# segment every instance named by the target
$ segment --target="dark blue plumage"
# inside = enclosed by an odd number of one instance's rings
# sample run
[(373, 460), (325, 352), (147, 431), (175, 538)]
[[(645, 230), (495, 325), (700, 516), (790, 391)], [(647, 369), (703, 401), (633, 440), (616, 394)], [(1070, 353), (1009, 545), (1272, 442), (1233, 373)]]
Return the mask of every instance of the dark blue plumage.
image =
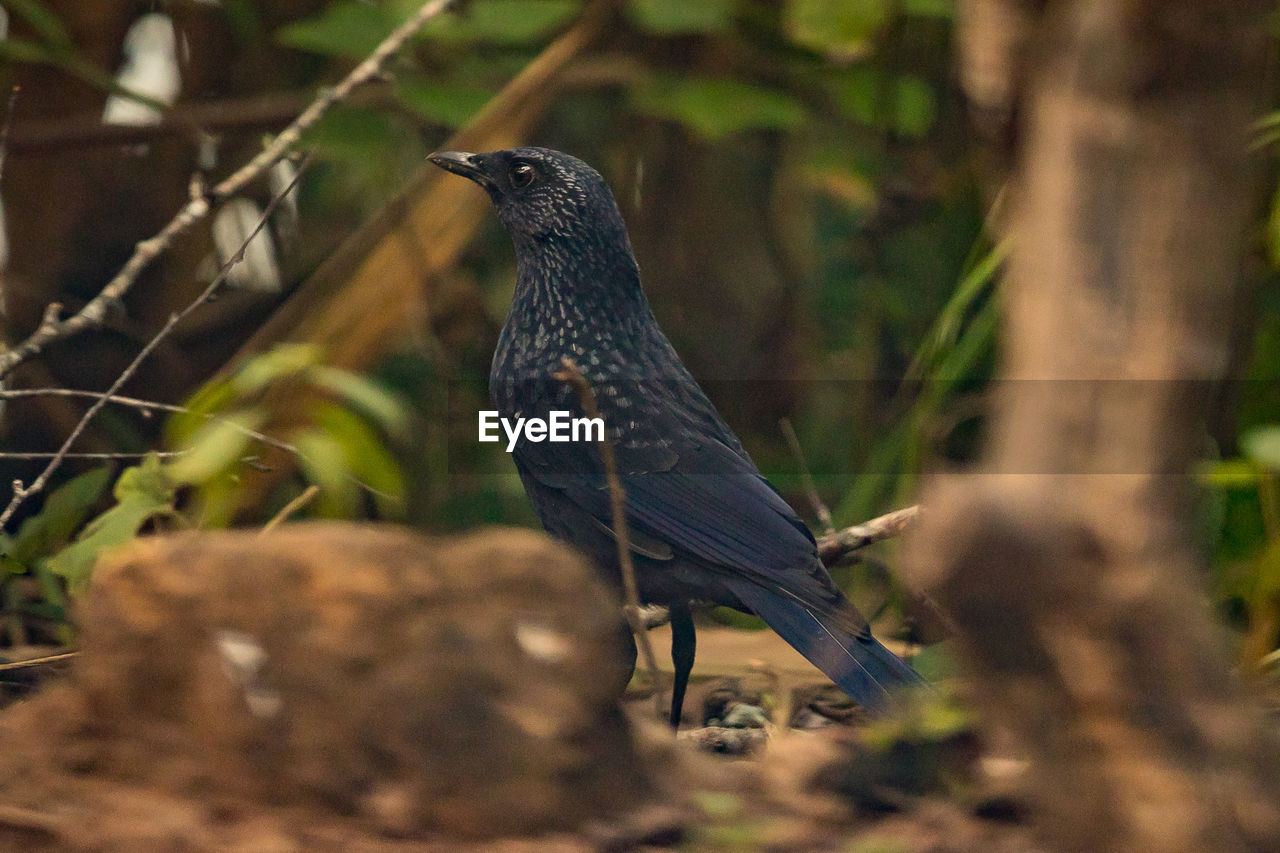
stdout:
[[(500, 336), (490, 375), (491, 395), (503, 418), (546, 417), (551, 410), (580, 411), (573, 390), (553, 378), (565, 356), (573, 359), (592, 386), (614, 446), (625, 491), (639, 588), (643, 601), (672, 605), (678, 704), (693, 656), (693, 631), (687, 607), (690, 601), (708, 601), (755, 613), (862, 705), (876, 712), (885, 708), (891, 688), (922, 683), (920, 676), (872, 637), (865, 620), (832, 582), (817, 557), (813, 535), (765, 479), (684, 366), (657, 325), (645, 297), (625, 226), (609, 188), (595, 170), (574, 157), (546, 149), (522, 148), (485, 154), (437, 153), (431, 162), (477, 182), (488, 192), (515, 245), (519, 273), (513, 302)], [(583, 549), (617, 582), (618, 564), (602, 462), (593, 443), (521, 442), (514, 449), (515, 462), (535, 510), (550, 533)]]

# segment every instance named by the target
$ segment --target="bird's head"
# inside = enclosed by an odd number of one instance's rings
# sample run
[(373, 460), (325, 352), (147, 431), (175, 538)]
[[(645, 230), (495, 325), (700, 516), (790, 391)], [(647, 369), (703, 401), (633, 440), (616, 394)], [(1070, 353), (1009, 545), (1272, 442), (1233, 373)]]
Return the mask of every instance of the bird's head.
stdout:
[(545, 148), (523, 147), (480, 154), (446, 151), (434, 153), (428, 159), (439, 167), (472, 180), (488, 192), (502, 221), (519, 247), (523, 241), (539, 242), (556, 238), (597, 243), (620, 239), (629, 248), (624, 225), (611, 192), (602, 177), (589, 165), (573, 156)]

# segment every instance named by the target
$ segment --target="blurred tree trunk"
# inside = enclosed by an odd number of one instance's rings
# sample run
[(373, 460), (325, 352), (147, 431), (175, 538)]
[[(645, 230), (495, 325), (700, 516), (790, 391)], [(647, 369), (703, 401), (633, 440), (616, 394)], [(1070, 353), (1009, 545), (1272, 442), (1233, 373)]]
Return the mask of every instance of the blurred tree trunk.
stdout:
[(1006, 276), (1006, 325), (1001, 379), (980, 474), (938, 482), (926, 502), (932, 510), (912, 553), (915, 578), (938, 593), (959, 624), (975, 693), (990, 722), (1011, 734), (1032, 761), (1031, 779), (1047, 841), (1058, 850), (1222, 851), (1280, 849), (1280, 752), (1259, 708), (1230, 674), (1230, 659), (1199, 588), (1200, 563), (1190, 539), (1197, 522), (1188, 470), (1200, 451), (1213, 387), (1227, 366), (1244, 227), (1252, 200), (1246, 136), (1263, 78), (1265, 3), (1101, 0), (1039, 4), (1013, 0), (970, 0), (962, 5), (962, 75), (981, 115), (1014, 121), (1014, 161), (1009, 223), (1016, 243)]
[(735, 138), (731, 144), (709, 144), (692, 137), (686, 130), (647, 126), (635, 153), (645, 165), (640, 204), (621, 196), (649, 298), (654, 302), (661, 323), (694, 375), (698, 376), (722, 413), (740, 431), (779, 442), (778, 419), (793, 414), (802, 388), (798, 379), (808, 374), (803, 328), (797, 317), (800, 287), (797, 271), (789, 269), (769, 217), (778, 157), (777, 145), (763, 138)]

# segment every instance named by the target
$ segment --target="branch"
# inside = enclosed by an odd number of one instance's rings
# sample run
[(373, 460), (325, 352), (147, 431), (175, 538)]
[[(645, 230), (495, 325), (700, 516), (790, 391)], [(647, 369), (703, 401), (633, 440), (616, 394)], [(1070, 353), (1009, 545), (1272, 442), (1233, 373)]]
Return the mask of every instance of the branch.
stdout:
[(783, 417), (778, 421), (786, 441), (797, 463), (806, 495), (819, 521), (822, 525), (824, 535), (829, 536), (836, 533), (831, 513), (819, 494), (814, 480), (806, 462), (799, 439), (789, 418)]
[[(288, 125), (315, 99), (314, 91), (302, 92), (275, 92), (196, 103), (177, 104), (167, 108), (156, 123), (144, 125), (102, 124), (101, 111), (57, 118), (28, 120), (13, 131), (8, 149), (13, 155), (44, 154), (61, 150), (146, 144), (165, 137), (195, 137), (202, 133), (220, 134), (230, 131), (273, 131)], [(389, 87), (375, 84), (367, 87), (348, 99), (347, 103), (375, 108), (396, 104)]]
[(271, 199), (252, 232), (244, 239), (236, 253), (225, 262), (209, 285), (187, 306), (169, 317), (158, 332), (148, 341), (103, 394), (85, 412), (46, 466), (28, 487), (18, 480), (13, 481), (13, 496), (0, 516), (0, 530), (4, 527), (27, 498), (43, 490), (52, 475), (67, 457), (71, 447), (92, 419), (133, 375), (141, 364), (181, 321), (210, 299), (223, 284), (233, 266), (240, 261), (247, 246), (261, 232), (279, 204), (293, 189), (310, 166), (309, 156), (301, 162), (292, 181)]
[[(179, 457), (190, 451), (148, 451), (144, 452), (61, 452), (61, 460), (74, 459), (107, 460), (133, 460), (153, 455), (161, 459)], [(47, 451), (19, 452), (15, 451), (0, 451), (0, 459), (17, 460), (43, 460), (52, 459), (59, 456), (59, 452)]]
[[(192, 414), (192, 410), (185, 406), (146, 400), (123, 395), (75, 389), (51, 388), (19, 389), (0, 389), (0, 400), (41, 396), (51, 396), (100, 400), (107, 404), (119, 405), (140, 410), (146, 416), (153, 410), (175, 413)], [(295, 445), (250, 428), (215, 413), (209, 412), (199, 415), (207, 420), (215, 421), (259, 442), (300, 457), (305, 457)], [(131, 453), (115, 454), (65, 453), (64, 458), (130, 458), (147, 455), (143, 453)], [(54, 453), (0, 453), (0, 458), (53, 458)], [(181, 455), (185, 451), (156, 453), (160, 457)]]
[[(59, 319), (60, 306), (51, 305), (39, 327), (27, 339), (0, 355), (0, 379), (51, 343), (101, 324), (109, 307), (125, 295), (145, 268), (170, 247), (174, 239), (208, 216), (213, 204), (234, 195), (263, 174), (295, 146), (304, 132), (315, 124), (332, 106), (345, 100), (356, 87), (379, 76), (386, 61), (428, 22), (446, 10), (452, 0), (430, 0), (394, 31), (363, 61), (335, 87), (324, 91), (287, 127), (246, 164), (207, 192), (192, 198), (158, 234), (138, 244), (133, 255), (115, 277), (76, 314), (66, 319)], [(0, 518), (1, 526), (11, 513), (7, 510)]]
[[(625, 599), (624, 612), (645, 661), (651, 684), (656, 688), (659, 683), (656, 659), (648, 639), (647, 629), (642, 618), (637, 585), (630, 547), (628, 522), (626, 516), (625, 495), (618, 472), (613, 446), (606, 432), (599, 441), (599, 450), (603, 461), (610, 494), (613, 526), (624, 585)], [(591, 387), (574, 362), (566, 357), (561, 357), (563, 369), (552, 376), (573, 387), (578, 396), (584, 412), (589, 418), (602, 419)]]
[(913, 505), (821, 537), (817, 541), (818, 556), (824, 565), (830, 567), (844, 557), (873, 543), (898, 536), (917, 521), (922, 511), (920, 506)]

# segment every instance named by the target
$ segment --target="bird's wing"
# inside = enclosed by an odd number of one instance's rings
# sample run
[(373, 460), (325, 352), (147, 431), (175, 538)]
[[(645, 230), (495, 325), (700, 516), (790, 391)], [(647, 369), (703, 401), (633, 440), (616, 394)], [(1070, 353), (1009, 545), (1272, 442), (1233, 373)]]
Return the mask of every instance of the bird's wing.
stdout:
[[(766, 589), (777, 591), (840, 623), (849, 634), (860, 635), (868, 631), (864, 621), (832, 583), (817, 558), (813, 535), (740, 449), (691, 430), (667, 416), (646, 417), (645, 437), (626, 433), (615, 447), (630, 523), (641, 541), (655, 540), (689, 554), (714, 571), (748, 579)], [(603, 525), (612, 524), (608, 490), (597, 452), (570, 444), (522, 442), (515, 448), (516, 463), (545, 486), (559, 490)]]
[(644, 532), (668, 542), (735, 577), (746, 578), (764, 588), (782, 594), (840, 623), (849, 634), (860, 635), (869, 632), (865, 621), (835, 587), (817, 557), (813, 536), (792, 509), (756, 470), (753, 464), (718, 442), (710, 441), (695, 449), (687, 449), (672, 471), (624, 477), (629, 518)]

